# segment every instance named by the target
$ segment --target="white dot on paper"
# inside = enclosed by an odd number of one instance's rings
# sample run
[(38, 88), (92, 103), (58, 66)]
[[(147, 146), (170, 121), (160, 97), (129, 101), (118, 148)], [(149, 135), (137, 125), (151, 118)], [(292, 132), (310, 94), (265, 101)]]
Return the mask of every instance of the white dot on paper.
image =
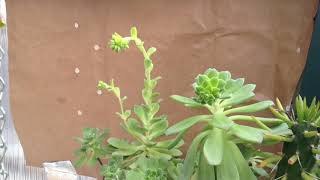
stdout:
[(79, 28), (79, 24), (76, 22), (75, 21), (74, 26), (76, 29)]
[(95, 46), (94, 44), (94, 50), (96, 51), (100, 50), (100, 46), (96, 44)]
[(80, 73), (80, 69), (78, 68), (79, 67), (75, 68), (75, 73), (78, 74)]
[(77, 113), (78, 116), (81, 116), (83, 114), (81, 110), (78, 110)]

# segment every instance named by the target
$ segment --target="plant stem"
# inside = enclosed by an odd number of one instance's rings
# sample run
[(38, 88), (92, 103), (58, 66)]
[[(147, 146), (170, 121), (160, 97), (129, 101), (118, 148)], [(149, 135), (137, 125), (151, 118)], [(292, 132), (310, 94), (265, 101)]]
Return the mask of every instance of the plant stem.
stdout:
[[(237, 121), (237, 120), (241, 121), (256, 122), (256, 120), (254, 120), (251, 116), (241, 115), (233, 115), (235, 116), (230, 116), (229, 119), (233, 121)], [(268, 118), (258, 117), (254, 117), (258, 120), (264, 123), (270, 123), (279, 124), (283, 122), (282, 120), (275, 118)]]
[(97, 158), (98, 161), (100, 166), (103, 166), (103, 163), (101, 159), (99, 158)]

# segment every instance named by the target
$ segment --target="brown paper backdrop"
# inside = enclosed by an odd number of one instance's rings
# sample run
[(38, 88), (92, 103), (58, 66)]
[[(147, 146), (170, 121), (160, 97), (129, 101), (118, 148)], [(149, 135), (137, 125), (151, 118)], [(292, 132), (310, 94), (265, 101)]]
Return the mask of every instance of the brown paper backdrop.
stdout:
[[(247, 82), (258, 84), (256, 91), (258, 99), (273, 99), (278, 95), (285, 103), (289, 102), (304, 65), (313, 26), (313, 18), (317, 5), (315, 0), (241, 0), (192, 0), (159, 1), (141, 0), (134, 1), (82, 0), (10, 0), (6, 3), (8, 7), (11, 102), (15, 125), (25, 152), (28, 164), (40, 166), (43, 161), (74, 159), (72, 151), (79, 146), (71, 138), (80, 135), (82, 127), (109, 127), (112, 131), (112, 135), (126, 137), (114, 112), (118, 110), (118, 105), (113, 96), (106, 93), (100, 96), (96, 92), (97, 80), (107, 80), (114, 78), (124, 94), (130, 97), (127, 106), (131, 107), (135, 102), (141, 103), (140, 90), (143, 85), (143, 66), (141, 56), (135, 48), (129, 49), (126, 53), (116, 54), (105, 46), (114, 30), (126, 36), (131, 26), (137, 26), (141, 37), (147, 47), (154, 46), (159, 50), (155, 56), (155, 74), (163, 76), (158, 89), (163, 95), (162, 112), (168, 114), (171, 124), (194, 113), (168, 99), (169, 94), (192, 96), (191, 84), (195, 76), (210, 67), (215, 67), (220, 70), (230, 70), (235, 77), (245, 77)], [(82, 169), (81, 173), (94, 175), (94, 170)], [(95, 44), (101, 45), (101, 50), (97, 51), (93, 48)], [(73, 72), (77, 67), (81, 70), (78, 76)], [(78, 110), (82, 111), (82, 116), (77, 115)], [(77, 21), (79, 28), (73, 28)]]

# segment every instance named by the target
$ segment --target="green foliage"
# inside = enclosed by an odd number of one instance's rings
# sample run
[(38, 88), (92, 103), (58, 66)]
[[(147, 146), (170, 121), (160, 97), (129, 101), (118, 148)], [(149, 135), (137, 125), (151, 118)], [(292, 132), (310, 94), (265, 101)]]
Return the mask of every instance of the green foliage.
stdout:
[(99, 158), (105, 157), (108, 153), (108, 149), (105, 143), (103, 142), (107, 136), (109, 131), (106, 129), (102, 130), (102, 131), (97, 128), (84, 128), (83, 131), (83, 138), (76, 138), (76, 141), (80, 143), (81, 147), (75, 151), (75, 154), (79, 157), (75, 164), (77, 167), (82, 166), (85, 164), (87, 164), (91, 166), (96, 165), (97, 162)]
[[(153, 91), (161, 77), (152, 77), (153, 65), (151, 57), (156, 51), (156, 48), (152, 47), (145, 51), (144, 42), (138, 36), (137, 30), (134, 26), (131, 30), (131, 36), (127, 37), (123, 37), (116, 33), (113, 34), (109, 44), (112, 50), (116, 52), (121, 52), (128, 48), (130, 43), (134, 43), (143, 56), (144, 60), (144, 67), (145, 71), (144, 86), (141, 93), (144, 103), (135, 106), (131, 109), (125, 107), (126, 96), (122, 96), (120, 88), (116, 86), (113, 79), (108, 83), (99, 80), (98, 88), (102, 90), (106, 90), (114, 94), (118, 100), (120, 107), (120, 111), (116, 113), (121, 120), (121, 125), (126, 132), (131, 135), (133, 141), (130, 141), (112, 137), (107, 140), (107, 146), (103, 148), (109, 149), (103, 156), (95, 156), (96, 158), (107, 159), (111, 157), (108, 165), (103, 165), (100, 173), (108, 179), (122, 180), (127, 179), (132, 180), (136, 179), (155, 180), (173, 180), (177, 178), (177, 163), (173, 163), (183, 153), (178, 149), (183, 145), (182, 134), (173, 139), (163, 140), (159, 140), (165, 133), (168, 127), (167, 115), (159, 115), (160, 105), (160, 101), (158, 98), (159, 93)], [(149, 164), (149, 167), (143, 166), (143, 162)], [(166, 162), (165, 166), (161, 163), (156, 162)], [(103, 142), (99, 141), (101, 147)]]
[(125, 179), (125, 171), (121, 168), (121, 164), (123, 160), (123, 157), (121, 156), (112, 156), (111, 160), (110, 158), (108, 164), (109, 165), (104, 165), (101, 167), (100, 174), (104, 177), (109, 180), (120, 180)]
[[(226, 179), (239, 180), (252, 180), (256, 178), (248, 163), (249, 159), (245, 159), (238, 147), (241, 144), (246, 145), (259, 144), (283, 141), (291, 141), (286, 136), (292, 133), (288, 130), (288, 126), (279, 118), (271, 118), (255, 117), (251, 115), (244, 115), (247, 113), (253, 113), (264, 110), (273, 105), (273, 101), (264, 101), (248, 105), (248, 101), (254, 97), (255, 84), (244, 84), (244, 78), (232, 79), (231, 74), (227, 71), (220, 72), (215, 69), (209, 69), (203, 74), (198, 75), (193, 85), (196, 97), (190, 98), (173, 94), (172, 98), (188, 107), (195, 108), (206, 108), (210, 113), (208, 114), (193, 116), (179, 122), (167, 130), (165, 134), (169, 135), (186, 131), (198, 123), (203, 123), (204, 127), (203, 131), (195, 137), (187, 153), (179, 180), (188, 180), (196, 177), (200, 180), (210, 177), (212, 179), (222, 180)], [(252, 127), (236, 123), (240, 121), (245, 121), (257, 123), (257, 127)], [(281, 127), (284, 130), (276, 134), (273, 132)], [(283, 133), (286, 129), (287, 134)]]
[(118, 52), (124, 51), (125, 49), (129, 48), (129, 40), (128, 38), (124, 38), (117, 33), (115, 33), (112, 35), (112, 39), (110, 41), (110, 47), (113, 51)]
[(225, 89), (227, 84), (231, 77), (231, 74), (227, 71), (219, 72), (215, 69), (214, 68), (210, 68), (203, 74), (201, 74), (196, 77), (196, 80), (194, 84), (193, 83), (194, 90), (197, 96), (196, 96), (195, 100), (201, 103), (211, 104), (215, 101), (214, 100), (218, 98), (222, 98), (224, 94), (221, 93), (226, 91), (223, 90)]
[(318, 133), (320, 114), (320, 103), (314, 98), (310, 106), (308, 106), (306, 102), (306, 98), (302, 98), (301, 96), (298, 96), (295, 101), (295, 111), (293, 110), (290, 112), (286, 113), (283, 108), (279, 100), (277, 100), (277, 109), (271, 108), (271, 112), (277, 117), (282, 119), (286, 121), (290, 127), (292, 131), (294, 136), (293, 141), (284, 143), (282, 152), (283, 154), (282, 158), (277, 168), (277, 172), (276, 177), (290, 179), (303, 180), (307, 178), (314, 179), (315, 175), (311, 174), (312, 171), (317, 172), (316, 159), (315, 155), (320, 153), (316, 148), (318, 147), (319, 143), (319, 131)]

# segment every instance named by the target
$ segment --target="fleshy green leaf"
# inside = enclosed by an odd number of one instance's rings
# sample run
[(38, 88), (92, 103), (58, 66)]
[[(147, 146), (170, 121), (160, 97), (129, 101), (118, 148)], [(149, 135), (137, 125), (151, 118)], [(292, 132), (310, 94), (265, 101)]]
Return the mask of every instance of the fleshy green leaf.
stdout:
[(203, 151), (205, 157), (210, 165), (219, 165), (222, 161), (224, 149), (224, 142), (225, 140), (224, 135), (222, 130), (215, 127), (209, 135), (204, 144)]
[(134, 111), (135, 113), (144, 124), (147, 124), (148, 119), (147, 115), (147, 111), (145, 107), (143, 106), (136, 105), (135, 107), (134, 105)]
[(120, 149), (113, 152), (112, 155), (117, 156), (129, 156), (135, 154), (137, 151), (137, 149), (134, 149), (129, 148), (125, 149)]
[(203, 105), (197, 102), (192, 99), (185, 97), (177, 95), (174, 95), (170, 96), (172, 99), (183, 104), (188, 107), (193, 107), (197, 108), (199, 107), (203, 107)]
[(213, 166), (209, 164), (208, 163), (203, 153), (200, 153), (199, 167), (198, 170), (197, 174), (198, 180), (215, 180), (215, 171), (214, 166)]
[(185, 130), (189, 128), (199, 122), (203, 121), (207, 121), (207, 120), (212, 118), (212, 115), (197, 115), (199, 116), (194, 116), (183, 120), (179, 122), (173, 126), (167, 129), (166, 134), (167, 135), (169, 135), (177, 133)]
[[(156, 147), (164, 148), (168, 148), (169, 149), (168, 147), (177, 140), (175, 139), (171, 139), (173, 140), (166, 140), (158, 142)], [(184, 143), (185, 142), (181, 139), (179, 139), (179, 140), (175, 145), (173, 148), (177, 148), (181, 147)]]
[(255, 89), (255, 85), (253, 84), (247, 84), (243, 86), (238, 90), (234, 93), (232, 94), (231, 98), (229, 98), (225, 100), (221, 103), (221, 106), (226, 107), (231, 106), (242, 103), (250, 99), (255, 96), (254, 95), (253, 90)]
[(156, 52), (156, 48), (152, 47), (147, 50), (147, 54), (150, 56), (154, 53)]
[[(223, 158), (223, 159), (220, 165), (216, 166), (216, 170), (217, 178), (219, 180), (240, 180), (239, 172), (238, 171), (237, 166), (233, 158), (233, 152), (227, 146), (224, 151)], [(242, 180), (247, 180), (245, 179), (244, 179)]]
[(214, 114), (213, 119), (214, 120), (210, 121), (210, 124), (215, 127), (222, 129), (227, 130), (232, 127), (232, 126), (236, 124), (233, 121), (229, 120), (230, 119), (226, 116), (225, 115), (222, 111), (219, 111)]
[(141, 126), (137, 120), (133, 118), (129, 118), (127, 124), (128, 124), (128, 128), (130, 128), (130, 130), (136, 133), (138, 133), (142, 135), (143, 134), (146, 132), (146, 129), (142, 127)]
[(263, 101), (261, 102), (260, 102), (253, 104), (245, 106), (238, 107), (236, 108), (230, 109), (226, 111), (225, 112), (226, 115), (236, 113), (251, 113), (260, 111), (266, 109), (271, 106), (275, 104), (271, 101)]
[(230, 151), (233, 159), (233, 161), (236, 165), (239, 173), (240, 179), (241, 180), (256, 180), (256, 178), (255, 176), (248, 165), (248, 163), (244, 158), (236, 144), (230, 141), (229, 141), (227, 142), (226, 143), (226, 148), (231, 150)]
[(231, 133), (243, 140), (255, 143), (261, 143), (263, 140), (263, 130), (252, 127), (239, 125), (236, 125), (231, 128)]
[(276, 135), (284, 135), (284, 136), (288, 135), (292, 135), (293, 133), (291, 129), (289, 129), (288, 125), (286, 123), (282, 123), (282, 124), (272, 128), (271, 133), (271, 134)]
[(138, 33), (137, 32), (137, 28), (136, 27), (132, 27), (130, 30), (131, 36), (133, 38), (137, 38)]
[(295, 105), (296, 103), (296, 109), (297, 113), (298, 121), (301, 122), (304, 120), (304, 110), (303, 101), (301, 97), (302, 96), (298, 96), (296, 99)]
[(244, 78), (238, 78), (240, 79), (233, 80), (229, 80), (226, 85), (225, 88), (225, 90), (222, 95), (223, 96), (225, 97), (230, 96), (231, 93), (233, 93), (242, 87), (244, 83)]
[(182, 172), (179, 176), (178, 180), (189, 180), (192, 175), (193, 175), (194, 169), (196, 163), (198, 147), (202, 140), (207, 136), (209, 132), (205, 131), (205, 132), (200, 133), (192, 142), (189, 148), (182, 168)]
[(168, 126), (168, 121), (166, 120), (161, 120), (163, 121), (159, 121), (155, 123), (151, 126), (150, 135), (150, 137), (153, 138), (151, 139), (156, 138), (164, 134)]
[(148, 150), (148, 155), (154, 158), (159, 159), (164, 159), (169, 160), (173, 157), (171, 155), (164, 153), (154, 150), (151, 148), (149, 149)]
[(108, 139), (108, 143), (113, 146), (120, 149), (130, 149), (134, 151), (138, 150), (136, 149), (138, 148), (134, 145), (128, 143), (128, 141), (115, 138), (112, 137)]

